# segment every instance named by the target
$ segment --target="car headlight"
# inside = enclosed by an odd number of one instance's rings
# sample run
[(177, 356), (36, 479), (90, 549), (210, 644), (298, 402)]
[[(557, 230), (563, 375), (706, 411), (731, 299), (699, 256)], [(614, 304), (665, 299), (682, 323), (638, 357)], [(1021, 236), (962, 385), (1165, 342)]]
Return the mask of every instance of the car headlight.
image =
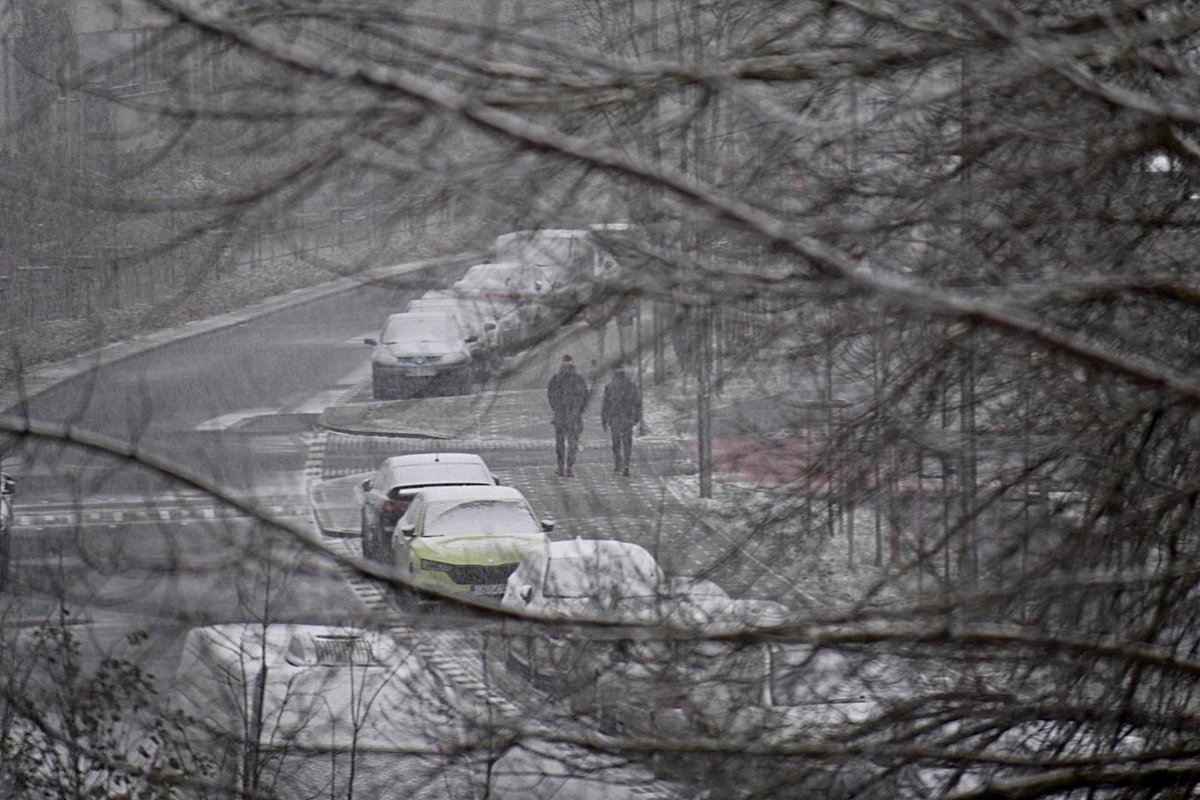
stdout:
[(428, 559), (421, 559), (420, 564), (420, 569), (427, 571), (440, 571), (447, 572), (455, 568), (457, 565), (447, 563)]

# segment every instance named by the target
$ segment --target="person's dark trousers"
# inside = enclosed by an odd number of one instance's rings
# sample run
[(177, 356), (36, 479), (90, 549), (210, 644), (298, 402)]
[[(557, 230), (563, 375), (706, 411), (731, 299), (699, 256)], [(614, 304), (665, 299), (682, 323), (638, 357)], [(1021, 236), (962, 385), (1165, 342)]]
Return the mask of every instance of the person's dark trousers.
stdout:
[(615, 471), (629, 472), (633, 433), (634, 429), (610, 426)]
[(572, 472), (577, 452), (580, 427), (576, 426), (555, 424), (555, 444), (558, 470), (559, 474)]

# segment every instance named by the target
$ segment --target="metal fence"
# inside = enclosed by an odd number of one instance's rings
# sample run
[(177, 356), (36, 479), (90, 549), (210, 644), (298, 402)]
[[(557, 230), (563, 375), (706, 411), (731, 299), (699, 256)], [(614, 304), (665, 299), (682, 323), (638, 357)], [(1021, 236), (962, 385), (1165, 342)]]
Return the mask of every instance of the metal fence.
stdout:
[[(182, 288), (250, 269), (271, 269), (272, 264), (289, 260), (332, 261), (349, 249), (359, 250), (382, 242), (378, 221), (370, 210), (340, 208), (315, 219), (310, 215), (294, 215), (287, 226), (250, 236), (231, 237), (228, 231), (210, 231), (169, 246), (171, 230), (148, 230), (135, 237), (138, 245), (104, 245), (86, 253), (63, 252), (38, 256), (39, 263), (0, 265), (0, 274), (0, 335), (29, 332), (50, 321), (83, 319), (107, 310), (158, 304), (178, 295)], [(435, 211), (429, 218), (411, 221), (413, 228), (445, 224), (445, 215)]]

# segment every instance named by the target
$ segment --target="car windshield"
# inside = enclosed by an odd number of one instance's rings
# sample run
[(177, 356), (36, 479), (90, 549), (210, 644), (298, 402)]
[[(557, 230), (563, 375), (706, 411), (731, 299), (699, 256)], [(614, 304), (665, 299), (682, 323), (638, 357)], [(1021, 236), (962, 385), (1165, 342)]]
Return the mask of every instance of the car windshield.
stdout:
[(543, 594), (547, 597), (560, 598), (586, 598), (609, 595), (628, 598), (639, 597), (654, 597), (657, 593), (659, 584), (656, 567), (640, 559), (628, 557), (607, 557), (603, 559), (571, 556), (553, 558), (547, 571)]
[(424, 518), (423, 536), (476, 535), (518, 535), (541, 532), (541, 527), (528, 508), (520, 501), (490, 500), (450, 501), (429, 503)]
[(429, 341), (452, 341), (459, 338), (453, 321), (449, 316), (433, 315), (424, 315), (420, 316), (397, 316), (389, 319), (381, 336), (383, 344), (394, 344), (400, 342)]

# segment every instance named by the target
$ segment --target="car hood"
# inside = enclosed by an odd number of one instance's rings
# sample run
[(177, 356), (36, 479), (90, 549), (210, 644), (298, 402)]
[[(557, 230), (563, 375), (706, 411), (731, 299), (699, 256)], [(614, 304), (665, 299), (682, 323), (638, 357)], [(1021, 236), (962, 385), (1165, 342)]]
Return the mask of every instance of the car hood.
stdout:
[(410, 546), (415, 556), (453, 564), (501, 564), (518, 562), (526, 550), (544, 543), (548, 539), (544, 533), (505, 535), (445, 536), (412, 539)]

